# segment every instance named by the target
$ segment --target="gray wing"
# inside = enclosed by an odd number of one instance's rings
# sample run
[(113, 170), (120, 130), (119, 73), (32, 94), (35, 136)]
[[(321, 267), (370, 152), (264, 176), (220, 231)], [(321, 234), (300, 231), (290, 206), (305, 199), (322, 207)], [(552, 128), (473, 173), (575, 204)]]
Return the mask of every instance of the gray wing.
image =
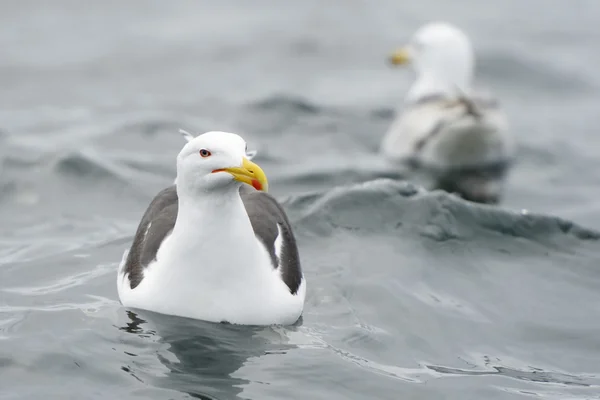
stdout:
[(178, 199), (175, 185), (173, 185), (159, 192), (152, 201), (143, 216), (137, 230), (130, 250), (124, 266), (124, 273), (128, 273), (131, 289), (137, 287), (143, 278), (143, 271), (155, 258), (161, 243), (172, 231), (176, 222), (178, 207)]
[[(248, 185), (241, 185), (240, 194), (256, 236), (265, 246), (271, 258), (274, 268), (280, 269), (282, 278), (292, 294), (296, 294), (302, 280), (302, 275), (297, 245), (290, 224), (284, 211), (274, 198), (266, 193), (257, 191)], [(142, 281), (144, 268), (155, 259), (161, 243), (172, 231), (176, 221), (178, 209), (178, 199), (175, 184), (163, 190), (156, 195), (143, 216), (136, 233), (124, 267), (124, 272), (129, 274), (130, 285), (133, 290)]]
[(240, 194), (256, 236), (265, 246), (271, 258), (273, 267), (280, 270), (282, 278), (292, 294), (296, 295), (302, 280), (302, 274), (297, 244), (288, 219), (281, 205), (269, 194), (258, 191), (247, 185), (241, 185)]
[(392, 161), (409, 162), (444, 168), (451, 168), (469, 165), (479, 165), (511, 158), (514, 150), (513, 138), (508, 131), (508, 124), (497, 100), (489, 94), (475, 93), (456, 99), (450, 99), (442, 95), (427, 96), (408, 104), (389, 129), (382, 143), (382, 150)]

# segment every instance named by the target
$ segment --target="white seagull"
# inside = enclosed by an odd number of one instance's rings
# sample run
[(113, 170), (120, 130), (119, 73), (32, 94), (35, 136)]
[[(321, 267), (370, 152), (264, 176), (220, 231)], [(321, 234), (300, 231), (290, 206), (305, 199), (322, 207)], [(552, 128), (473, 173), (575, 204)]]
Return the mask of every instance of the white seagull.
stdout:
[(393, 65), (412, 65), (416, 73), (416, 79), (408, 91), (401, 109), (382, 141), (381, 152), (391, 161), (408, 165), (413, 169), (426, 172), (434, 187), (456, 193), (469, 200), (486, 203), (495, 203), (499, 201), (506, 178), (514, 158), (514, 144), (505, 115), (494, 97), (473, 91), (475, 59), (473, 48), (467, 36), (457, 28), (445, 22), (433, 22), (423, 26), (416, 31), (408, 45), (391, 54), (390, 61)]
[(248, 325), (286, 325), (295, 323), (302, 314), (305, 299), (306, 285), (293, 232), (284, 210), (273, 197), (266, 193), (268, 186), (266, 176), (260, 167), (248, 159), (245, 141), (237, 134), (212, 131), (194, 138), (186, 134), (188, 141), (178, 155), (176, 184), (159, 192), (149, 206), (142, 218), (129, 251), (125, 252), (118, 270), (117, 285), (120, 300), (123, 306), (208, 321)]

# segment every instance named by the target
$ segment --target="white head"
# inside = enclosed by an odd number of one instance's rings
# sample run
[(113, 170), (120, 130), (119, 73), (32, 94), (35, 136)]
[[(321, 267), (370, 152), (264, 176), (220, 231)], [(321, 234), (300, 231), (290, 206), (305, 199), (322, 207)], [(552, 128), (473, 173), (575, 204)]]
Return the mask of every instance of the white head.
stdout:
[(258, 190), (268, 191), (268, 186), (267, 178), (261, 168), (249, 160), (246, 142), (238, 135), (232, 133), (216, 131), (211, 131), (195, 137), (186, 132), (182, 132), (188, 141), (177, 157), (177, 176), (176, 183), (178, 187), (178, 191), (182, 190), (188, 193), (197, 194), (203, 192), (236, 189), (243, 183), (251, 185)]
[(454, 93), (457, 88), (464, 92), (468, 91), (471, 85), (475, 61), (474, 52), (469, 39), (461, 30), (450, 24), (443, 22), (433, 22), (420, 27), (413, 35), (408, 45), (394, 52), (389, 59), (393, 65), (401, 65), (411, 63), (417, 75), (417, 81), (409, 93), (410, 99), (430, 94), (434, 92)]

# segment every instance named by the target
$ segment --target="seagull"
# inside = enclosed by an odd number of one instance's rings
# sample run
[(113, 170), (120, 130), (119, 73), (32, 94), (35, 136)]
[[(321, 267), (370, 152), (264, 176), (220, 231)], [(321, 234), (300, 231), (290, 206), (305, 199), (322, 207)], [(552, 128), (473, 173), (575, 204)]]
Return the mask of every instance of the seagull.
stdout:
[(392, 65), (411, 65), (416, 73), (416, 79), (408, 91), (400, 111), (382, 140), (381, 153), (391, 162), (405, 165), (428, 179), (433, 189), (440, 189), (455, 193), (468, 200), (484, 203), (498, 203), (502, 195), (504, 184), (513, 162), (515, 149), (514, 140), (510, 133), (507, 119), (497, 99), (490, 94), (473, 90), (473, 79), (475, 63), (474, 51), (467, 35), (455, 26), (445, 22), (431, 22), (419, 28), (406, 46), (393, 52), (389, 60)]
[(173, 185), (162, 190), (154, 198), (142, 217), (129, 250), (124, 252), (117, 274), (117, 288), (120, 301), (125, 307), (213, 322), (247, 325), (292, 325), (299, 319), (303, 311), (306, 288), (296, 241), (289, 221), (281, 205), (268, 192), (268, 181), (262, 169), (248, 158), (255, 153), (248, 152), (246, 143), (242, 137), (234, 133), (211, 131), (195, 137), (183, 131), (187, 142), (177, 156), (177, 177)]

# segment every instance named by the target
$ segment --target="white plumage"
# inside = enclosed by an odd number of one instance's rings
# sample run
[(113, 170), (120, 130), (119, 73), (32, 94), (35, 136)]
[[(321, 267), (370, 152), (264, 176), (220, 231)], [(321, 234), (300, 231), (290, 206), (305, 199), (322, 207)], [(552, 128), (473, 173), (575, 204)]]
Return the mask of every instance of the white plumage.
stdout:
[[(473, 90), (473, 78), (475, 63), (475, 55), (468, 37), (456, 27), (443, 22), (428, 23), (416, 31), (409, 44), (392, 55), (391, 62), (396, 65), (411, 64), (415, 70), (416, 76), (395, 119), (382, 140), (381, 151), (391, 162), (408, 163), (433, 170), (442, 175), (446, 171), (465, 169), (475, 170), (484, 168), (490, 165), (510, 164), (514, 155), (514, 141), (509, 129), (507, 119), (495, 97)], [(498, 197), (504, 175), (500, 174), (497, 178), (480, 180), (479, 184), (464, 185), (458, 181), (456, 187), (463, 190), (466, 196)]]
[[(303, 310), (306, 286), (298, 260), (282, 260), (283, 246), (296, 246), (292, 236), (283, 237), (281, 224), (288, 222), (285, 216), (266, 228), (277, 231), (272, 245), (279, 264), (275, 266), (267, 246), (270, 242), (259, 237), (260, 231), (254, 229), (249, 214), (257, 221), (268, 216), (259, 214), (267, 209), (247, 209), (240, 195), (240, 179), (247, 179), (246, 175), (240, 177), (227, 170), (238, 171), (244, 168), (251, 170), (250, 182), (255, 178), (261, 181), (259, 168), (245, 157), (245, 142), (238, 135), (222, 132), (210, 132), (189, 140), (180, 153), (177, 162), (176, 212), (167, 211), (148, 217), (150, 221), (144, 230), (142, 219), (137, 233), (142, 236), (123, 257), (118, 274), (118, 293), (124, 306), (209, 321), (251, 325), (292, 324), (299, 318)], [(143, 251), (151, 251), (152, 234), (164, 235), (152, 261), (143, 266)], [(298, 267), (299, 286), (293, 288), (283, 280), (284, 269)], [(172, 216), (176, 219), (171, 232), (158, 226)], [(198, 153), (204, 150), (210, 151), (210, 156), (203, 158)], [(260, 191), (249, 195), (269, 196)], [(138, 283), (134, 274), (142, 274)], [(160, 202), (160, 193), (155, 200)]]

